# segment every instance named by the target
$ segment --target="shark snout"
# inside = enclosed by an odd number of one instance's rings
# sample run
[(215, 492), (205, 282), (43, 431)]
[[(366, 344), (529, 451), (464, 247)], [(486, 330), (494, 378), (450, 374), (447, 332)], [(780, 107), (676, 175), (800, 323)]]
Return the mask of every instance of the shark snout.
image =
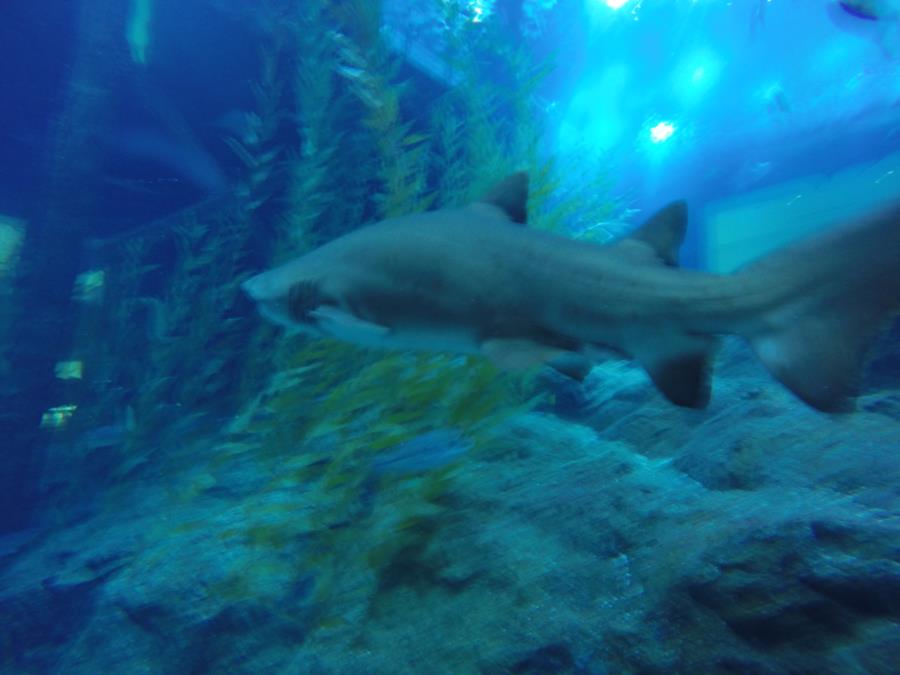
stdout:
[(270, 299), (274, 296), (271, 282), (266, 277), (266, 273), (262, 274), (258, 274), (248, 279), (241, 284), (242, 290), (253, 300), (259, 302)]
[(290, 315), (288, 308), (289, 291), (284, 288), (283, 279), (270, 271), (255, 275), (242, 283), (241, 288), (255, 303), (259, 314), (266, 319), (276, 324), (295, 332), (300, 327)]

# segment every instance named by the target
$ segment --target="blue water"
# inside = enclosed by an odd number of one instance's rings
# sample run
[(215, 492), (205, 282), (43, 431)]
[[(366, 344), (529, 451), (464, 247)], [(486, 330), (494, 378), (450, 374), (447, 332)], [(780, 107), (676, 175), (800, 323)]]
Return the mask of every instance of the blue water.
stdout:
[[(849, 278), (884, 295), (881, 305), (827, 295), (834, 317), (797, 342), (801, 352), (824, 356), (805, 375), (829, 373), (830, 357), (856, 359), (855, 325), (868, 357), (848, 378), (853, 412), (825, 414), (802, 402), (779, 366), (730, 336), (717, 347), (710, 405), (698, 410), (672, 405), (683, 378), (613, 345), (588, 365), (556, 362), (513, 345), (492, 364), (479, 353), (369, 349), (383, 327), (338, 313), (324, 289), (305, 279), (286, 295), (308, 323), (328, 309), (334, 340), (293, 334), (265, 321), (241, 283), (376, 220), (471, 203), (516, 170), (530, 174), (527, 226), (606, 245), (626, 235), (671, 200), (686, 199), (689, 214), (680, 265), (723, 274), (804, 237), (859, 222), (900, 199), (900, 2), (808, 0), (302, 0), (5, 1), (0, 14), (0, 646), (0, 671), (14, 673), (179, 672), (280, 673), (893, 673), (900, 658), (900, 329), (887, 261), (900, 258), (889, 226)], [(636, 329), (653, 348), (672, 326), (650, 322)], [(807, 291), (849, 282), (838, 264)], [(807, 307), (800, 303), (775, 321), (799, 326)], [(493, 316), (485, 329), (519, 324), (508, 316)], [(503, 296), (503, 289), (482, 288), (479, 300)], [(547, 331), (554, 350), (574, 347)], [(424, 303), (426, 323), (444, 309)]]

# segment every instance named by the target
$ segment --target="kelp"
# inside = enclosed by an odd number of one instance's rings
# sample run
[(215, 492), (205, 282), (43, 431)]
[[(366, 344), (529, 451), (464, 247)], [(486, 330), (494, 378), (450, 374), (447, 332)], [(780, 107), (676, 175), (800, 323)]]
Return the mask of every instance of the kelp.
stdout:
[[(472, 445), (466, 459), (489, 449), (504, 421), (529, 409), (545, 396), (531, 378), (502, 373), (485, 360), (475, 357), (366, 351), (340, 342), (279, 341), (272, 356), (276, 371), (232, 423), (209, 471), (228, 473), (227, 465), (253, 459), (271, 475), (265, 491), (296, 490), (293, 517), (274, 521), (248, 511), (245, 530), (228, 534), (274, 550), (301, 541), (302, 568), (313, 574), (319, 626), (339, 625), (351, 605), (383, 588), (400, 558), (424, 552), (452, 514), (447, 505), (461, 459), (419, 474), (383, 475), (373, 469), (379, 457), (415, 438), (436, 430), (451, 430)], [(352, 186), (364, 178), (370, 189), (363, 212), (373, 219), (421, 210), (434, 204), (463, 203), (507, 171), (535, 165), (539, 133), (529, 103), (539, 74), (518, 54), (508, 65), (513, 84), (503, 90), (486, 86), (472, 44), (456, 52), (455, 72), (463, 83), (433, 102), (431, 115), (410, 114), (404, 99), (414, 91), (408, 83), (397, 81), (397, 62), (380, 39), (375, 2), (313, 3), (302, 11), (307, 32), (319, 36), (300, 72), (320, 72), (314, 85), (307, 73), (297, 80), (310, 89), (302, 105), (301, 153), (292, 157), (291, 175), (305, 178), (292, 184), (287, 206), (294, 233), (285, 233), (289, 241), (314, 240), (306, 232), (332, 228), (318, 190), (333, 183), (336, 170)], [(357, 111), (358, 122), (335, 132), (333, 119), (317, 117), (326, 104), (337, 112)], [(462, 46), (471, 27), (457, 21), (455, 40)], [(321, 21), (329, 17), (328, 28), (309, 26), (311, 12)], [(344, 150), (361, 161), (338, 166)], [(306, 126), (317, 118), (322, 126), (314, 131)], [(330, 57), (331, 76), (323, 73)]]
[(241, 345), (247, 335), (248, 317), (237, 310), (243, 298), (239, 286), (246, 276), (247, 232), (246, 210), (234, 206), (217, 212), (214, 225), (201, 220), (193, 213), (186, 214), (160, 239), (151, 244), (143, 239), (131, 239), (105, 253), (108, 260), (121, 259), (124, 265), (109, 265), (102, 312), (95, 312), (93, 320), (83, 323), (77, 353), (91, 379), (115, 385), (103, 388), (108, 394), (94, 402), (98, 407), (115, 410), (127, 405), (133, 410), (136, 426), (131, 441), (155, 439), (179, 419), (198, 414), (219, 414), (238, 404), (232, 394), (233, 377), (241, 371)]
[[(565, 230), (576, 213), (602, 214), (609, 204), (600, 192), (579, 200), (558, 197), (570, 189), (569, 174), (542, 155), (540, 113), (534, 96), (548, 66), (529, 62), (528, 51), (514, 45), (498, 25), (473, 25), (449, 3), (432, 0), (431, 6), (447, 28), (445, 49), (454, 85), (428, 101), (412, 81), (401, 81), (398, 57), (382, 42), (378, 1), (292, 3), (262, 53), (249, 135), (228, 140), (245, 169), (232, 205), (183, 215), (159, 242), (134, 238), (107, 252), (108, 286), (101, 323), (91, 326), (96, 370), (128, 394), (95, 405), (132, 405), (137, 426), (120, 467), (139, 476), (155, 458), (157, 471), (185, 472), (184, 484), (171, 490), (176, 503), (205, 499), (214, 489), (237, 500), (242, 516), (219, 537), (281, 556), (288, 549), (297, 576), (311, 577), (319, 628), (339, 626), (362, 602), (391, 587), (402, 560), (422, 560), (452, 518), (452, 497), (461, 466), (489, 451), (506, 422), (546, 397), (532, 376), (504, 374), (480, 357), (369, 351), (333, 341), (282, 338), (273, 327), (254, 320), (238, 285), (260, 264), (275, 264), (372, 220), (474, 199), (494, 181), (513, 170), (528, 169), (533, 179), (529, 204), (532, 226)], [(472, 450), (432, 469), (398, 474), (373, 471), (381, 457), (422, 434), (446, 431), (433, 438), (462, 437)], [(255, 574), (251, 568), (222, 583), (222, 593), (239, 596), (256, 587), (236, 577)]]
[(235, 189), (235, 194), (242, 206), (248, 213), (248, 217), (260, 210), (271, 199), (283, 189), (280, 172), (283, 166), (282, 157), (285, 149), (278, 142), (277, 137), (285, 120), (282, 99), (284, 95), (279, 69), (280, 56), (284, 51), (277, 42), (262, 51), (260, 78), (251, 85), (255, 110), (244, 113), (246, 128), (241, 135), (227, 136), (224, 140), (244, 165), (245, 171)]
[(498, 442), (497, 430), (510, 418), (532, 408), (545, 396), (531, 379), (501, 373), (481, 358), (403, 353), (362, 353), (346, 344), (310, 343), (295, 353), (295, 366), (273, 377), (268, 387), (231, 427), (229, 440), (220, 450), (219, 465), (249, 457), (269, 465), (273, 477), (266, 490), (296, 489), (297, 505), (289, 518), (260, 524), (261, 514), (248, 512), (246, 534), (231, 533), (277, 549), (286, 541), (306, 543), (298, 552), (304, 569), (314, 573), (314, 596), (321, 611), (317, 621), (324, 626), (341, 613), (340, 607), (374, 594), (398, 558), (414, 550), (424, 550), (452, 513), (444, 502), (452, 491), (460, 459), (426, 470), (390, 475), (377, 470), (377, 460), (411, 439), (436, 429), (451, 429), (472, 446), (463, 458), (475, 458)]

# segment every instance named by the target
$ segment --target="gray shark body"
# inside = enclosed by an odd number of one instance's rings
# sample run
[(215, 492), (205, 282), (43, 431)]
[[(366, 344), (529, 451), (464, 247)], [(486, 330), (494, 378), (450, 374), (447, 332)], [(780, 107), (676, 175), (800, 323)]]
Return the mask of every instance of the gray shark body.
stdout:
[(597, 245), (531, 229), (524, 224), (528, 176), (515, 174), (493, 189), (482, 201), (459, 209), (436, 211), (387, 220), (356, 230), (286, 264), (251, 278), (243, 285), (264, 316), (295, 331), (372, 346), (482, 354), (509, 370), (545, 364), (576, 378), (583, 378), (597, 358), (613, 353), (640, 361), (660, 390), (675, 404), (701, 408), (708, 402), (710, 363), (719, 334), (738, 334), (748, 339), (771, 372), (808, 404), (825, 411), (845, 410), (856, 392), (864, 352), (883, 324), (900, 309), (900, 206), (894, 206), (859, 223), (779, 251), (733, 275), (721, 276), (679, 269), (676, 263), (686, 224), (686, 207), (681, 201), (667, 206), (628, 238), (609, 245)]

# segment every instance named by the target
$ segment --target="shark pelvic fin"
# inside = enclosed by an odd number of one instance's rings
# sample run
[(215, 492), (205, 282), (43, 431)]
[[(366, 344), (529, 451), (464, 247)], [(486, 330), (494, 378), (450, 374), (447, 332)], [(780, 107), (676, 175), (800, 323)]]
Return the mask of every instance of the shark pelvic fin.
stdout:
[(493, 363), (504, 370), (519, 371), (544, 365), (551, 367), (558, 372), (579, 382), (584, 380), (592, 368), (592, 362), (582, 354), (524, 339), (491, 339), (482, 343), (481, 350)]
[(495, 338), (484, 341), (481, 345), (481, 351), (486, 356), (496, 365), (502, 369), (510, 371), (520, 371), (542, 365), (560, 354), (560, 349), (525, 339)]
[(712, 358), (716, 340), (699, 337), (684, 336), (684, 339), (678, 339), (657, 344), (649, 344), (636, 351), (635, 356), (645, 369), (658, 390), (673, 403), (680, 406), (697, 409), (706, 407), (709, 401), (711, 392), (710, 379)]
[(527, 172), (517, 172), (509, 176), (491, 188), (478, 202), (491, 205), (500, 209), (511, 221), (522, 224), (527, 223), (527, 204), (529, 184), (529, 178)]
[(636, 254), (641, 254), (663, 262), (667, 266), (678, 267), (678, 253), (685, 235), (687, 223), (687, 206), (685, 201), (681, 200), (670, 203), (652, 216), (634, 232), (617, 244), (624, 251), (627, 247)]

